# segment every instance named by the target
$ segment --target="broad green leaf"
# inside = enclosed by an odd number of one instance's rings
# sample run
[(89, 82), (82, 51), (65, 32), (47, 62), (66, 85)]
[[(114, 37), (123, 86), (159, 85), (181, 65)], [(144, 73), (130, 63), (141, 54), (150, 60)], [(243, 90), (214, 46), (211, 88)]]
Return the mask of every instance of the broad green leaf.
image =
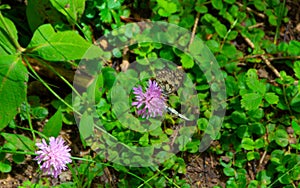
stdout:
[(62, 125), (62, 120), (63, 122), (62, 117), (63, 117), (62, 114), (60, 107), (55, 114), (51, 117), (45, 126), (43, 130), (43, 134), (44, 134), (49, 137), (51, 136), (56, 137), (58, 136), (60, 131), (61, 131)]
[(270, 174), (269, 176), (266, 170), (261, 170), (263, 171), (258, 172), (257, 176), (257, 180), (258, 180), (262, 183), (260, 184), (267, 185), (271, 183), (271, 179)]
[(246, 94), (242, 95), (241, 105), (247, 110), (254, 110), (258, 109), (260, 104), (261, 104), (262, 100), (262, 96), (256, 93), (248, 93), (250, 94)]
[(25, 155), (23, 154), (14, 154), (12, 157), (14, 162), (18, 164), (19, 164), (25, 161)]
[(84, 113), (81, 118), (79, 126), (79, 131), (82, 138), (85, 139), (94, 134), (94, 122), (93, 117), (90, 113), (89, 115), (88, 112), (84, 112)]
[(149, 137), (148, 133), (144, 134), (139, 140), (139, 144), (142, 146), (147, 146), (149, 142)]
[(223, 171), (226, 176), (234, 176), (235, 174), (235, 170), (233, 168), (229, 167), (225, 167), (223, 170)]
[(194, 61), (192, 57), (186, 54), (182, 54), (181, 57), (181, 62), (183, 67), (187, 69), (192, 68), (194, 65)]
[(51, 4), (60, 12), (64, 15), (65, 15), (69, 22), (73, 24), (75, 24), (81, 16), (83, 14), (85, 6), (85, 0), (50, 0)]
[(31, 111), (33, 118), (37, 119), (41, 119), (41, 120), (46, 118), (47, 117), (49, 112), (48, 113), (48, 109), (44, 107), (38, 106), (39, 107), (35, 107), (31, 109)]
[(253, 151), (249, 151), (248, 153), (247, 151), (247, 160), (250, 161), (255, 159), (259, 159), (260, 156), (258, 152)]
[(30, 151), (34, 151), (35, 149), (35, 144), (32, 140), (25, 136), (17, 134), (5, 133), (4, 132), (0, 135), (3, 136), (7, 142), (12, 144), (15, 148), (17, 150)]
[(0, 112), (0, 130), (6, 127), (8, 123), (12, 120), (17, 113), (19, 107), (20, 107), (21, 103), (25, 101), (26, 97), (26, 82), (28, 78), (27, 75), (27, 70), (19, 57), (12, 55), (8, 56), (2, 56), (0, 59), (0, 107), (1, 105)]
[(11, 6), (7, 4), (4, 4), (0, 5), (0, 10), (11, 9)]
[(224, 7), (223, 6), (222, 0), (213, 0), (211, 1), (214, 8), (220, 10)]
[(46, 24), (41, 26), (35, 31), (32, 39), (29, 44), (26, 51), (33, 54), (37, 53), (41, 57), (46, 60), (51, 61), (59, 61), (76, 60), (84, 58), (85, 59), (92, 59), (103, 55), (103, 51), (98, 47), (91, 44), (86, 41), (80, 36), (75, 32), (71, 31), (55, 32), (53, 28), (50, 24)]
[(266, 5), (264, 1), (258, 0), (254, 0), (254, 5), (256, 9), (260, 11), (264, 11), (266, 9)]
[(244, 148), (246, 150), (254, 150), (255, 148), (255, 142), (250, 138), (243, 138), (242, 141), (242, 148)]
[(26, 15), (28, 23), (29, 26), (31, 31), (35, 31), (40, 25), (44, 24), (47, 19), (47, 23), (50, 21), (53, 25), (58, 24), (56, 23), (61, 22), (62, 18), (62, 14), (55, 9), (54, 9), (49, 0), (31, 0), (26, 3), (28, 3), (26, 7)]
[(238, 53), (237, 54), (237, 50), (236, 47), (231, 44), (225, 43), (222, 49), (221, 53), (225, 55), (227, 57), (231, 59), (232, 58), (236, 58)]
[(276, 129), (274, 140), (275, 138), (275, 141), (278, 145), (282, 147), (286, 147), (288, 144), (289, 135), (288, 135), (286, 131), (282, 129), (278, 129), (277, 131)]
[(1, 20), (0, 23), (0, 30), (1, 28), (0, 37), (0, 45), (1, 49), (0, 51), (0, 55), (12, 55), (16, 53), (16, 47), (9, 36), (9, 34), (13, 37), (15, 41), (19, 41), (18, 40), (17, 30), (13, 22), (7, 18), (4, 17), (4, 24)]
[(12, 167), (9, 161), (7, 160), (3, 161), (0, 161), (0, 172), (7, 173), (11, 171), (12, 169)]
[(245, 113), (244, 112), (234, 111), (231, 115), (231, 117), (232, 121), (238, 124), (243, 124), (247, 122), (247, 118)]
[(271, 104), (277, 104), (279, 102), (279, 98), (275, 93), (269, 92), (265, 94), (265, 98), (268, 103)]
[(227, 30), (226, 26), (223, 24), (219, 22), (217, 22), (213, 24), (214, 27), (218, 35), (223, 38), (226, 36)]
[(198, 12), (203, 14), (208, 12), (208, 8), (204, 5), (196, 5), (195, 10)]

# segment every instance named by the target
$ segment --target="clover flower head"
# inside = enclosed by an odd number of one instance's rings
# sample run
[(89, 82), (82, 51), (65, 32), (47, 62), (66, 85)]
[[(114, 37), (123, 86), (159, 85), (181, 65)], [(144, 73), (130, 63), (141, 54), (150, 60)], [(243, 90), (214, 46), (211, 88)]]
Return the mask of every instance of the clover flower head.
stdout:
[(146, 89), (145, 94), (143, 91), (141, 86), (137, 87), (134, 87), (133, 90), (135, 95), (135, 99), (136, 101), (132, 103), (132, 105), (137, 107), (138, 111), (137, 112), (138, 115), (142, 115), (143, 118), (156, 117), (159, 115), (162, 116), (162, 115), (165, 110), (165, 103), (166, 99), (164, 98), (162, 94), (162, 90), (155, 81), (153, 81), (149, 80), (148, 88)]
[(61, 172), (67, 168), (66, 164), (67, 164), (73, 161), (70, 158), (71, 156), (69, 152), (71, 150), (66, 144), (65, 146), (65, 141), (60, 137), (57, 138), (51, 137), (49, 139), (49, 146), (44, 139), (43, 139), (41, 143), (36, 143), (36, 146), (41, 150), (39, 150), (35, 152), (38, 156), (34, 158), (40, 166), (41, 170), (45, 173), (53, 176), (56, 178)]

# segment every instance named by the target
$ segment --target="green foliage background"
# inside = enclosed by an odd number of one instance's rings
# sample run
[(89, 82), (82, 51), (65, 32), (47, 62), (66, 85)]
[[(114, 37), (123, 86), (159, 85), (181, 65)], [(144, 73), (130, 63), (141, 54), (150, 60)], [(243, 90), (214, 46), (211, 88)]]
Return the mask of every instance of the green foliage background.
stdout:
[[(288, 39), (282, 29), (293, 22), (294, 17), (289, 17), (288, 1), (272, 0), (196, 0), (151, 0), (147, 1), (103, 0), (90, 1), (80, 0), (75, 1), (67, 0), (28, 0), (27, 4), (2, 0), (0, 8), (0, 125), (1, 135), (5, 141), (1, 147), (0, 164), (0, 172), (10, 173), (12, 164), (24, 161), (24, 154), (19, 153), (34, 151), (36, 136), (58, 136), (63, 126), (77, 127), (73, 114), (79, 114), (90, 106), (84, 102), (90, 97), (88, 91), (73, 101), (77, 109), (72, 106), (71, 92), (74, 89), (66, 76), (59, 71), (58, 67), (71, 71), (77, 67), (80, 59), (89, 48), (89, 58), (105, 57), (101, 68), (102, 74), (93, 87), (104, 88), (94, 93), (96, 98), (96, 113), (109, 135), (103, 136), (104, 140), (117, 139), (128, 145), (146, 146), (154, 144), (170, 149), (165, 143), (168, 137), (173, 134), (172, 126), (176, 126), (181, 120), (167, 114), (165, 125), (146, 133), (131, 130), (139, 128), (133, 124), (124, 127), (118, 120), (112, 107), (110, 95), (116, 76), (123, 74), (111, 67), (114, 61), (121, 61), (124, 56), (123, 52), (116, 49), (109, 53), (95, 45), (94, 40), (129, 22), (146, 21), (165, 21), (187, 29), (203, 40), (217, 59), (226, 83), (227, 104), (225, 119), (213, 147), (205, 151), (214, 157), (220, 168), (220, 180), (214, 187), (295, 187), (300, 186), (300, 158), (299, 153), (300, 123), (299, 119), (300, 105), (299, 83), (300, 75), (300, 42), (296, 39)], [(101, 155), (94, 158), (92, 163), (73, 164), (77, 170), (71, 182), (61, 184), (61, 186), (90, 186), (94, 178), (103, 175), (106, 166), (118, 173), (117, 187), (194, 187), (193, 182), (184, 176), (187, 172), (187, 156), (198, 155), (199, 144), (212, 113), (211, 93), (215, 88), (207, 83), (207, 79), (190, 57), (169, 46), (152, 43), (143, 43), (129, 47), (128, 55), (131, 62), (137, 60), (139, 66), (150, 65), (145, 59), (163, 58), (175, 62), (184, 69), (196, 88), (200, 107), (199, 112), (200, 116), (197, 120), (197, 129), (191, 140), (187, 141), (182, 137), (177, 140), (181, 151), (158, 167), (132, 168), (106, 162)], [(45, 67), (70, 87), (67, 94), (58, 92), (55, 88), (60, 86), (49, 84), (35, 68), (34, 62), (39, 62), (39, 66)], [(44, 106), (42, 97), (27, 93), (28, 85), (35, 80), (40, 81), (57, 99), (50, 99), (51, 106)], [(86, 140), (82, 139), (83, 145), (93, 149), (104, 147), (103, 140)], [(171, 95), (169, 103), (175, 109), (181, 101), (178, 96)], [(38, 132), (34, 122), (48, 120), (42, 131)], [(82, 125), (91, 124), (90, 114), (82, 114)], [(14, 153), (13, 162), (7, 160), (6, 152)], [(132, 72), (125, 76), (134, 79), (136, 75)], [(92, 128), (88, 129), (80, 129), (82, 136)], [(24, 181), (24, 187), (34, 183)], [(183, 46), (187, 39), (178, 40)], [(90, 66), (92, 72), (99, 69)], [(255, 172), (251, 177), (250, 172)]]

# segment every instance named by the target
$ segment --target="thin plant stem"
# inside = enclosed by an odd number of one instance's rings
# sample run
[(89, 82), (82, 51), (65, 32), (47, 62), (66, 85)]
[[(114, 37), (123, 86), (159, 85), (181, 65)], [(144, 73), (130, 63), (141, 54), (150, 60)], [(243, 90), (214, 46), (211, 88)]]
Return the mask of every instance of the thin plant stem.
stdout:
[(275, 183), (279, 181), (279, 179), (280, 179), (288, 173), (300, 165), (300, 162), (299, 162), (290, 169), (283, 174), (273, 182), (272, 183), (272, 184), (268, 186), (268, 188), (272, 188), (272, 187)]
[(282, 20), (284, 8), (285, 6), (286, 0), (283, 0), (283, 2), (284, 3), (280, 4), (279, 13), (281, 15), (278, 15), (276, 30), (275, 36), (274, 39), (274, 44), (277, 44), (277, 40), (280, 32), (280, 28)]
[(77, 113), (77, 114), (81, 115), (82, 114), (77, 111), (69, 104), (64, 100), (49, 86), (37, 73), (30, 64), (27, 59), (24, 59), (29, 68), (38, 79), (52, 94), (63, 103), (68, 107), (73, 110), (73, 112)]
[(43, 61), (41, 62), (46, 66), (52, 71), (62, 80), (67, 84), (78, 97), (80, 97), (81, 100), (82, 98), (82, 97), (76, 89), (71, 85), (69, 81), (68, 81), (59, 73), (51, 66)]
[(43, 138), (47, 139), (47, 137), (42, 133), (33, 129), (29, 128), (22, 127), (20, 126), (16, 126), (17, 128), (30, 131), (35, 133), (39, 135)]
[(11, 150), (0, 149), (0, 153), (7, 153), (18, 154), (33, 155), (38, 155), (32, 152), (19, 151)]
[(29, 112), (27, 110), (28, 125), (29, 123), (30, 130), (32, 134), (34, 142), (35, 141), (36, 141), (35, 131), (34, 131), (31, 119), (31, 116)]
[(161, 171), (157, 168), (156, 169), (159, 173), (165, 177), (165, 179), (169, 181), (170, 183), (171, 181), (172, 183), (175, 187), (180, 188), (180, 186), (173, 182), (172, 182), (172, 181), (169, 177), (168, 177)]

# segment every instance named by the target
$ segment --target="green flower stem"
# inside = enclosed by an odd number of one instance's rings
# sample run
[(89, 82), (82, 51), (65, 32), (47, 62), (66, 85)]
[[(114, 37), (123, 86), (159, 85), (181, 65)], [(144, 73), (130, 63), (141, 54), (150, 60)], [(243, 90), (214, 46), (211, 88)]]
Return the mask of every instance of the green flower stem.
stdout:
[(19, 44), (15, 37), (12, 36), (12, 32), (8, 26), (7, 25), (1, 12), (0, 13), (0, 20), (5, 28), (6, 30), (6, 32), (10, 39), (13, 43), (13, 44), (16, 48), (17, 50), (21, 52), (25, 51), (26, 50), (22, 48)]
[[(157, 173), (150, 178), (145, 181), (144, 183), (139, 186), (136, 188), (140, 188), (144, 186), (142, 185), (145, 185), (145, 183), (147, 183), (159, 175), (160, 173), (159, 172)], [(162, 172), (168, 169), (166, 169), (166, 168), (162, 170)]]
[(164, 171), (160, 171), (157, 167), (156, 169), (159, 173), (165, 177), (165, 179), (169, 181), (169, 182), (173, 182), (172, 183), (175, 187), (180, 188), (180, 186), (175, 183), (167, 176), (162, 172)]
[(72, 111), (80, 115), (82, 114), (77, 111), (69, 104), (64, 100), (54, 91), (52, 89), (37, 73), (30, 64), (26, 58), (24, 58), (25, 61), (29, 68), (37, 78), (51, 93), (58, 99), (68, 107), (71, 109), (72, 109)]
[(34, 142), (35, 140), (36, 142), (35, 129), (34, 131), (33, 127), (31, 119), (31, 116), (29, 112), (29, 111), (26, 110), (27, 112), (28, 123), (30, 128), (30, 130), (32, 134)]
[(71, 85), (69, 81), (68, 81), (58, 72), (51, 66), (43, 61), (40, 61), (52, 71), (62, 80), (67, 84), (78, 97), (80, 97), (81, 100), (82, 98), (82, 97), (75, 88)]
[(286, 3), (286, 0), (283, 0), (283, 3), (281, 3), (279, 9), (280, 9), (279, 12), (280, 12), (277, 21), (276, 32), (274, 38), (274, 44), (277, 44), (277, 41), (280, 34), (280, 28), (284, 12), (284, 8)]
[(33, 155), (38, 155), (32, 152), (22, 151), (18, 151), (10, 150), (0, 149), (0, 153), (5, 153), (18, 154)]
[(300, 162), (297, 163), (297, 164), (283, 174), (273, 182), (271, 182), (273, 183), (266, 188), (272, 188), (275, 183), (277, 182), (284, 176), (294, 169), (300, 165)]
[(287, 106), (290, 114), (292, 115), (293, 114), (291, 110), (290, 105), (287, 98), (286, 90), (286, 86), (284, 85), (282, 85), (284, 99)]
[[(107, 163), (105, 163), (93, 160), (94, 159), (88, 159), (75, 157), (71, 157), (71, 159), (84, 161), (96, 163), (101, 164), (107, 167), (112, 167), (113, 169), (113, 166)], [(150, 184), (147, 183), (151, 180), (149, 180), (145, 181), (144, 179), (135, 174), (128, 171), (126, 172), (124, 172), (144, 182), (144, 184), (149, 185), (147, 186), (152, 187)], [(68, 165), (69, 169), (72, 169), (69, 167), (72, 167)], [(74, 170), (73, 168), (71, 171)], [(72, 173), (73, 175), (73, 172)]]
[(19, 126), (15, 126), (19, 129), (21, 129), (30, 131), (39, 135), (43, 138), (47, 139), (49, 138), (42, 133), (33, 129), (31, 126), (31, 128), (27, 128)]

